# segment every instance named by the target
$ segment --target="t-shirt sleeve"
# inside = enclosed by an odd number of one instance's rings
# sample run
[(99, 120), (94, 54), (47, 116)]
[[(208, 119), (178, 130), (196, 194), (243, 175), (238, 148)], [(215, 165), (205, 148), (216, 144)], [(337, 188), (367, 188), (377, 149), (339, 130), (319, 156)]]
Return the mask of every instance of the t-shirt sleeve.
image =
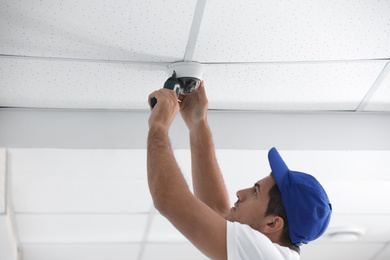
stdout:
[(236, 222), (227, 221), (227, 250), (228, 260), (254, 260), (252, 259), (261, 260), (266, 260), (270, 259), (277, 260), (281, 260), (286, 259), (271, 240), (260, 232), (251, 228), (250, 226)]

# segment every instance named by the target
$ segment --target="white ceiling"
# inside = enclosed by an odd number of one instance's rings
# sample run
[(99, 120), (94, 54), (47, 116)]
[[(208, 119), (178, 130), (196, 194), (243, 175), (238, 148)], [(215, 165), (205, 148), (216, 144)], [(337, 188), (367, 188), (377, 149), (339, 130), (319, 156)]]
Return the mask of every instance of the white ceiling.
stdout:
[[(211, 109), (278, 110), (297, 110), (372, 111), (390, 111), (390, 97), (389, 68), (382, 72), (389, 60), (390, 24), (389, 19), (390, 5), (388, 1), (309, 1), (278, 1), (268, 4), (253, 1), (243, 4), (236, 1), (161, 1), (84, 1), (42, 1), (38, 2), (5, 0), (0, 3), (1, 30), (0, 45), (0, 106), (14, 107), (71, 108), (148, 109), (145, 99), (151, 91), (161, 87), (168, 74), (166, 68), (167, 64), (187, 58), (207, 64), (205, 78)], [(370, 99), (363, 100), (371, 88)], [(380, 77), (384, 78), (379, 82), (375, 81)], [(364, 101), (364, 106), (358, 106)]]
[[(161, 87), (168, 76), (167, 65), (175, 61), (188, 60), (200, 62), (206, 65), (205, 83), (211, 110), (241, 110), (242, 114), (210, 114), (209, 120), (215, 135), (217, 154), (232, 203), (238, 189), (250, 186), (269, 172), (265, 145), (278, 146), (290, 168), (312, 173), (322, 182), (329, 194), (335, 211), (329, 229), (354, 225), (366, 231), (357, 241), (344, 243), (334, 242), (327, 234), (302, 249), (302, 259), (341, 259), (382, 260), (390, 258), (390, 148), (390, 136), (385, 134), (390, 117), (390, 0), (279, 1), (241, 1), (184, 0), (124, 1), (2, 0), (0, 4), (0, 107), (11, 107), (0, 115), (0, 155), (0, 260), (14, 260), (18, 245), (23, 260), (114, 259), (206, 259), (153, 208), (146, 181), (146, 151), (142, 142), (147, 125), (145, 114), (148, 94)], [(189, 149), (175, 149), (175, 155), (191, 188)], [(173, 142), (175, 148), (189, 147), (178, 143), (189, 138), (180, 126), (172, 133), (180, 135)], [(106, 113), (100, 109), (139, 111), (132, 114)], [(234, 119), (233, 126), (222, 134), (227, 115)], [(243, 123), (252, 118), (265, 119), (261, 122)], [(284, 121), (287, 127), (299, 127), (291, 132), (282, 128)], [(233, 139), (234, 131), (244, 136)], [(305, 113), (313, 113), (310, 117), (300, 117)], [(85, 109), (97, 109), (92, 114)], [(253, 116), (253, 111), (264, 114)], [(317, 126), (307, 127), (311, 122)]]

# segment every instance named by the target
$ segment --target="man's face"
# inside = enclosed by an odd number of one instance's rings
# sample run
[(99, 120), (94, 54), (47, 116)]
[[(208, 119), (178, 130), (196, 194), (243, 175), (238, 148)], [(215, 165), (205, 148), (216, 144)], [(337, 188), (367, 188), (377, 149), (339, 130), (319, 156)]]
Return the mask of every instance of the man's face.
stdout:
[(261, 232), (265, 224), (266, 225), (264, 216), (268, 206), (269, 198), (269, 191), (273, 186), (276, 182), (272, 176), (269, 176), (256, 182), (254, 186), (237, 192), (238, 201), (234, 205), (231, 209), (225, 219), (232, 222), (238, 222), (242, 224), (246, 224), (255, 229)]

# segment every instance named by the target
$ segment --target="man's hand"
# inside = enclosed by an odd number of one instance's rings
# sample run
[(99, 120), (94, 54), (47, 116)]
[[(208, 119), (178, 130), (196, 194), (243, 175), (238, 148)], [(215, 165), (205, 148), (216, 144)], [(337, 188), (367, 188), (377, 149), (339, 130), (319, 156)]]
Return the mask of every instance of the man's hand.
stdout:
[[(177, 114), (180, 108), (177, 100), (176, 93), (169, 89), (161, 89), (156, 91), (149, 95), (148, 101), (152, 112), (149, 118), (149, 129), (156, 127), (160, 127), (167, 132), (170, 126)], [(156, 104), (152, 110), (151, 106), (151, 99), (155, 97), (158, 101)]]
[(183, 96), (182, 94), (179, 98), (180, 100), (181, 98), (180, 111), (183, 119), (190, 130), (195, 127), (198, 123), (206, 121), (207, 114), (208, 102), (205, 91), (203, 82), (202, 80), (200, 87), (195, 91), (191, 94)]

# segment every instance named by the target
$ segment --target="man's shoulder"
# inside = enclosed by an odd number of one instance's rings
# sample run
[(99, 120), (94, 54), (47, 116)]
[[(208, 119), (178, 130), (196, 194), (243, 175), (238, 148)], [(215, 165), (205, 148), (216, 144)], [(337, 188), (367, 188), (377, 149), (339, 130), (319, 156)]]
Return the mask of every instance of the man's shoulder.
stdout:
[(252, 228), (249, 225), (236, 222), (231, 222), (227, 221), (227, 241), (228, 259), (279, 259), (283, 260), (287, 259), (291, 260), (295, 260), (299, 259), (299, 254), (287, 247), (282, 246), (272, 242), (267, 236), (263, 234), (259, 231)]

